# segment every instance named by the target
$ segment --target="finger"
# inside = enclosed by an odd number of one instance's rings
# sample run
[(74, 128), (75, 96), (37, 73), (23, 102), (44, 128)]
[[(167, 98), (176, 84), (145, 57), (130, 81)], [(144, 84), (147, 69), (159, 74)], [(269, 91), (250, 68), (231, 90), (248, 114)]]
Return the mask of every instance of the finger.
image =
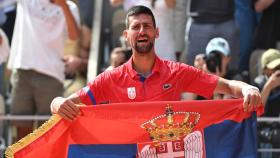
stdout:
[(246, 97), (245, 95), (243, 105), (244, 112), (247, 112), (248, 110), (249, 103), (249, 99), (247, 95)]
[(75, 104), (74, 106), (71, 106), (72, 110), (76, 112), (74, 113), (77, 113), (79, 115), (80, 114), (80, 110), (79, 106)]
[(254, 104), (254, 110), (257, 110), (258, 106), (260, 102), (260, 97), (258, 93), (255, 93), (254, 96), (254, 101), (255, 99)]
[(253, 110), (257, 110), (257, 109), (261, 104), (261, 96), (259, 92), (255, 92), (251, 94), (251, 101), (253, 105)]
[(261, 107), (262, 105), (261, 95), (259, 93), (258, 96), (257, 108)]
[(74, 109), (69, 106), (65, 106), (64, 109), (70, 114), (75, 117), (79, 114), (79, 111), (72, 110)]
[(57, 114), (64, 119), (68, 121), (73, 121), (73, 119), (66, 115), (62, 112), (59, 111)]
[(248, 96), (249, 103), (248, 104), (248, 111), (246, 112), (250, 112), (253, 111), (255, 105), (253, 104), (255, 104), (254, 95), (253, 93), (249, 93)]
[(61, 110), (64, 114), (68, 116), (72, 119), (77, 118), (75, 117), (79, 114), (77, 113), (75, 113), (70, 107), (66, 106), (65, 105), (62, 109), (61, 107)]
[(251, 94), (251, 102), (252, 110), (250, 111), (256, 111), (258, 104), (259, 100), (259, 96), (257, 92), (255, 92)]
[(64, 113), (68, 115), (66, 116), (72, 117), (70, 118), (74, 118), (78, 115), (78, 111), (77, 113), (70, 108), (69, 105), (65, 104), (59, 109)]
[(68, 108), (67, 106), (68, 110), (75, 112), (73, 113), (76, 114), (80, 113), (80, 110), (77, 104), (76, 104), (71, 101), (68, 101), (66, 102), (68, 106)]

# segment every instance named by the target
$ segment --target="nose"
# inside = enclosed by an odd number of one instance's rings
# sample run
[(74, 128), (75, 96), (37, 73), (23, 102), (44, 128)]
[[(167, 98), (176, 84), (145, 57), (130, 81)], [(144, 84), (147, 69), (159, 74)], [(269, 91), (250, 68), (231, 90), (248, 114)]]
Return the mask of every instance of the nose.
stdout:
[(139, 34), (144, 34), (146, 31), (144, 27), (145, 26), (141, 26), (139, 32)]

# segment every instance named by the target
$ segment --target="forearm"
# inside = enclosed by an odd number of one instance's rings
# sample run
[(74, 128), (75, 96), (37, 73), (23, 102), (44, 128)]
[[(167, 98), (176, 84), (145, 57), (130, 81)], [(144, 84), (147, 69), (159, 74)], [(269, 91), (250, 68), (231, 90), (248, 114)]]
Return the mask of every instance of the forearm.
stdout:
[(65, 3), (60, 4), (61, 8), (62, 7), (65, 17), (67, 25), (69, 39), (73, 40), (77, 40), (79, 37), (79, 29), (77, 24), (72, 13), (71, 12), (67, 4)]
[(263, 105), (266, 105), (266, 103), (271, 91), (271, 86), (270, 88), (269, 84), (265, 84), (261, 93), (262, 97), (262, 101)]
[(119, 5), (123, 4), (124, 0), (110, 0), (111, 6), (116, 7), (121, 6)]
[(185, 32), (187, 19), (187, 13), (186, 15), (187, 5), (186, 7), (187, 3), (186, 0), (177, 0), (176, 3), (176, 5), (174, 11), (174, 32), (175, 46), (176, 52), (182, 52), (184, 51), (185, 43), (185, 39), (184, 41), (185, 36)]
[(256, 11), (259, 12), (261, 12), (268, 8), (274, 1), (275, 0), (259, 0), (255, 3), (255, 7), (254, 5)]
[(225, 94), (231, 95), (231, 96), (236, 98), (240, 98), (244, 97), (244, 92), (245, 94), (247, 90), (245, 90), (254, 86), (252, 86), (246, 83), (240, 81), (232, 80), (228, 80), (223, 78), (219, 78), (218, 84), (215, 90), (215, 92)]
[(218, 81), (218, 84), (214, 92), (231, 95), (232, 97), (239, 98), (244, 98), (243, 103), (243, 108), (245, 112), (249, 112), (255, 110), (262, 105), (261, 102), (261, 95), (258, 89), (258, 88), (255, 87), (243, 82), (234, 80), (230, 80), (224, 79), (220, 77)]
[(242, 88), (238, 85), (238, 81), (232, 80), (228, 80), (220, 77), (218, 81), (217, 88), (216, 86), (215, 92), (218, 93), (232, 95), (230, 96), (238, 98), (242, 97), (242, 91), (241, 93), (242, 89), (241, 91)]
[(234, 96), (232, 97), (240, 98), (244, 97), (243, 92), (242, 94), (242, 89), (247, 86), (249, 86), (248, 84), (243, 82), (234, 80), (230, 80), (228, 84), (229, 86), (230, 91), (230, 95)]

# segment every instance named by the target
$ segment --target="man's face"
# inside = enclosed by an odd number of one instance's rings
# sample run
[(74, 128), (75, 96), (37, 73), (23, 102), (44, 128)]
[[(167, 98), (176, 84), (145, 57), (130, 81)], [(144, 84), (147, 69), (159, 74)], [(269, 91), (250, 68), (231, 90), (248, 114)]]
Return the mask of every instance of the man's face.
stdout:
[(141, 54), (145, 54), (150, 52), (153, 49), (154, 45), (155, 39), (158, 38), (159, 33), (157, 28), (154, 27), (152, 17), (148, 15), (144, 14), (139, 14), (141, 15), (134, 16), (130, 16), (128, 20), (129, 22), (129, 26), (123, 33), (125, 38), (133, 49), (137, 52)]

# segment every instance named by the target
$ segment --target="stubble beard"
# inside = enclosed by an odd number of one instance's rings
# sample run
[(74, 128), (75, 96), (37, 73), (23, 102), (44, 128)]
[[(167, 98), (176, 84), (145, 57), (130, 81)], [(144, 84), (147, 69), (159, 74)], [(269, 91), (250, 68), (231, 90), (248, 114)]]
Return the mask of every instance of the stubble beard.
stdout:
[(154, 45), (151, 41), (150, 43), (144, 46), (139, 46), (136, 42), (135, 49), (139, 54), (148, 54), (152, 49)]

